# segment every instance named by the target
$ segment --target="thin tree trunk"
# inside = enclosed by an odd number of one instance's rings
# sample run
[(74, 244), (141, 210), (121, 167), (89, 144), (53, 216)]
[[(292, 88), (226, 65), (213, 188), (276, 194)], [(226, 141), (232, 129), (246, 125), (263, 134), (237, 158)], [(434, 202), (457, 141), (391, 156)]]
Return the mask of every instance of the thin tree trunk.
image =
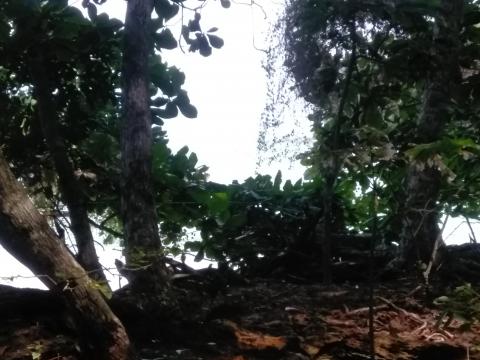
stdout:
[(38, 114), (43, 134), (52, 157), (55, 168), (58, 175), (59, 185), (63, 201), (68, 208), (71, 225), (71, 230), (75, 237), (78, 250), (77, 259), (93, 279), (100, 282), (106, 291), (110, 291), (109, 285), (97, 256), (94, 244), (94, 239), (90, 227), (87, 208), (87, 197), (83, 190), (81, 184), (75, 176), (73, 165), (68, 156), (68, 151), (64, 141), (58, 130), (58, 119), (51, 93), (52, 89), (49, 83), (48, 77), (44, 70), (43, 62), (40, 56), (32, 62), (32, 74), (35, 87), (34, 93), (38, 104)]
[[(450, 107), (455, 96), (455, 85), (461, 81), (460, 70), (458, 60), (460, 44), (459, 39), (460, 26), (463, 12), (463, 0), (442, 0), (442, 12), (435, 20), (439, 30), (432, 47), (433, 60), (432, 69), (425, 88), (423, 109), (418, 121), (417, 143), (430, 143), (441, 138), (444, 127), (451, 113)], [(406, 213), (403, 220), (402, 241), (404, 259), (412, 266), (419, 261), (426, 264), (429, 262), (437, 237), (440, 236), (439, 219), (437, 204), (441, 181), (441, 174), (437, 169), (426, 164), (420, 166), (413, 164), (408, 170), (406, 182)]]
[(85, 271), (75, 260), (49, 226), (45, 218), (38, 212), (22, 187), (16, 180), (3, 156), (0, 151), (0, 244), (15, 257), (32, 270), (49, 289), (60, 293), (71, 307), (76, 320), (77, 329), (81, 338), (87, 345), (84, 351), (90, 352), (91, 358), (110, 360), (125, 360), (133, 358), (131, 346), (126, 331), (117, 317), (113, 314), (100, 293), (95, 287)]
[(151, 155), (152, 143), (151, 122), (148, 67), (148, 61), (153, 52), (149, 31), (149, 24), (153, 7), (153, 0), (129, 0), (127, 6), (122, 74), (123, 78), (123, 121), (121, 142), (122, 162), (122, 216), (124, 225), (127, 266), (133, 268), (142, 268), (135, 277), (137, 285), (146, 286), (161, 287), (165, 284), (164, 267), (162, 259), (162, 248), (158, 230), (157, 220), (152, 183), (152, 168)]
[(352, 52), (351, 52), (342, 94), (338, 108), (336, 120), (333, 131), (333, 136), (331, 150), (331, 159), (332, 165), (325, 169), (325, 188), (323, 194), (323, 216), (322, 261), (322, 268), (323, 282), (326, 284), (331, 284), (333, 279), (332, 270), (332, 255), (333, 227), (335, 220), (335, 210), (333, 205), (338, 176), (340, 172), (342, 161), (339, 154), (340, 146), (340, 135), (344, 122), (344, 112), (345, 106), (350, 89), (351, 82), (357, 60), (357, 43), (355, 28), (356, 24), (355, 17), (350, 20), (349, 28), (352, 45)]
[[(333, 279), (332, 270), (332, 226), (335, 214), (333, 214), (333, 200), (337, 175), (339, 175), (336, 168), (333, 170), (334, 174), (329, 174), (326, 176), (325, 189), (322, 194), (323, 196), (323, 216), (321, 222), (317, 223), (318, 232), (322, 234), (321, 240), (322, 260), (322, 279), (323, 283), (328, 285), (332, 283)], [(336, 158), (334, 162), (339, 162)]]

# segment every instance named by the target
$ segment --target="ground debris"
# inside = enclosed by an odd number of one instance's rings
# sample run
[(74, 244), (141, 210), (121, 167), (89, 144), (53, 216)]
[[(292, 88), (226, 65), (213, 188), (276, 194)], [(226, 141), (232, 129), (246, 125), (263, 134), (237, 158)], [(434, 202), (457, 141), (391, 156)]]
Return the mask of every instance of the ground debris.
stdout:
[[(175, 323), (161, 324), (168, 329), (133, 339), (136, 344), (142, 359), (230, 360), (281, 359), (290, 360), (369, 359), (368, 310), (368, 290), (365, 285), (348, 284), (328, 286), (312, 283), (301, 284), (275, 279), (255, 279), (250, 281), (248, 286), (229, 286), (213, 298), (195, 293), (195, 287), (179, 293), (191, 300), (189, 305), (179, 297), (178, 304), (186, 303), (186, 308), (178, 313), (183, 315)], [(480, 360), (480, 325), (474, 322), (469, 329), (464, 329), (458, 321), (453, 321), (447, 329), (439, 329), (435, 325), (440, 315), (440, 310), (426, 303), (420, 291), (412, 292), (416, 281), (402, 280), (377, 285), (374, 309), (375, 350), (376, 359), (415, 360), (446, 360), (465, 359)], [(78, 359), (77, 342), (58, 323), (65, 321), (64, 315), (52, 318), (51, 308), (41, 310), (49, 317), (32, 316), (32, 311), (23, 319), (19, 308), (11, 318), (5, 318), (0, 334), (0, 358), (5, 360), (18, 359), (32, 359), (32, 351), (53, 356), (40, 358), (50, 359), (59, 354), (58, 359)], [(166, 333), (173, 334), (166, 339)]]

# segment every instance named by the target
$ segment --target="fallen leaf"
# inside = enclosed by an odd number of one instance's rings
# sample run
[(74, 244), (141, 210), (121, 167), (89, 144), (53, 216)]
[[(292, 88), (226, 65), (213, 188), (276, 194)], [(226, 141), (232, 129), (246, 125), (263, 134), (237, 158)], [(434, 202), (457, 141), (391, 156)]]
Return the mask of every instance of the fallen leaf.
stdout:
[(232, 329), (236, 338), (239, 348), (246, 350), (259, 350), (274, 349), (281, 350), (287, 345), (287, 341), (284, 337), (278, 336), (273, 336), (240, 328), (240, 327), (231, 321), (226, 320), (228, 321), (224, 321), (224, 325), (225, 325)]
[(300, 346), (308, 355), (312, 357), (316, 355), (320, 352), (320, 349), (318, 347), (308, 344), (301, 344)]
[(293, 324), (299, 326), (306, 326), (309, 324), (310, 320), (310, 318), (308, 314), (302, 313), (294, 313), (296, 314), (289, 315), (289, 318), (292, 323)]

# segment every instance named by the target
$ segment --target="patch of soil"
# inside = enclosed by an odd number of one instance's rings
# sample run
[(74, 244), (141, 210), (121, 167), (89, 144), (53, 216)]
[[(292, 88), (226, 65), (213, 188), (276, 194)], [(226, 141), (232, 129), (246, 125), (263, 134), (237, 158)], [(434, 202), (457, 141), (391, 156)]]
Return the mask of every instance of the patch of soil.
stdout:
[[(256, 279), (250, 287), (229, 288), (227, 293), (217, 298), (207, 314), (204, 334), (209, 334), (212, 338), (205, 338), (205, 343), (210, 342), (217, 352), (216, 356), (199, 353), (190, 348), (191, 356), (184, 359), (210, 358), (215, 359), (315, 359), (319, 360), (334, 359), (370, 359), (370, 344), (368, 314), (368, 289), (362, 285), (325, 286), (318, 284), (296, 284), (279, 280)], [(470, 359), (480, 359), (480, 349), (474, 346), (480, 344), (480, 326), (474, 323), (468, 331), (462, 329), (459, 321), (452, 322), (448, 329), (436, 328), (439, 311), (425, 306), (421, 292), (415, 290), (413, 283), (405, 279), (396, 282), (379, 285), (375, 291), (374, 338), (376, 359), (432, 359), (443, 360), (467, 359), (467, 351)]]
[[(219, 292), (205, 291), (203, 286), (182, 286), (177, 289), (179, 311), (169, 321), (161, 322), (152, 313), (141, 320), (149, 330), (142, 333), (131, 332), (141, 359), (204, 359), (227, 360), (282, 359), (313, 359), (317, 360), (340, 359), (370, 359), (369, 312), (368, 304), (369, 292), (366, 285), (349, 284), (326, 286), (311, 282), (307, 283), (287, 281), (279, 279), (252, 279), (248, 285), (228, 287)], [(377, 284), (374, 296), (374, 346), (376, 359), (421, 360), (480, 359), (480, 325), (475, 321), (469, 329), (464, 329), (462, 321), (454, 319), (447, 329), (435, 326), (439, 317), (439, 310), (427, 305), (426, 296), (415, 286), (416, 282), (404, 279), (393, 282)], [(0, 330), (0, 359), (8, 360), (19, 359), (81, 359), (76, 341), (67, 330), (68, 320), (61, 312), (49, 312), (45, 309), (36, 308), (41, 315), (34, 315), (30, 308), (30, 313), (22, 317), (21, 311), (3, 318)], [(35, 306), (35, 297), (42, 292), (35, 291), (27, 294), (32, 301), (24, 303), (30, 307)], [(0, 291), (0, 313), (2, 309), (2, 291)]]

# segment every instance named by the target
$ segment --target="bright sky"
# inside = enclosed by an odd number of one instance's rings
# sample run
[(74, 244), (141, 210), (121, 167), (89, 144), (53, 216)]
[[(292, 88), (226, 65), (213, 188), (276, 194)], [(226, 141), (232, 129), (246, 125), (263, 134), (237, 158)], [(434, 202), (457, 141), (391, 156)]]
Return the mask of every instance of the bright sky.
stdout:
[[(260, 117), (264, 108), (267, 88), (266, 75), (261, 65), (266, 53), (258, 49), (266, 49), (265, 39), (270, 23), (274, 21), (280, 6), (268, 0), (257, 1), (261, 6), (233, 2), (231, 8), (225, 10), (219, 2), (210, 0), (201, 11), (201, 26), (205, 30), (215, 27), (219, 29), (216, 34), (224, 39), (226, 45), (220, 50), (214, 49), (213, 54), (206, 58), (197, 53), (188, 53), (188, 46), (183, 45), (185, 53), (179, 49), (163, 51), (162, 57), (169, 63), (181, 69), (186, 75), (186, 83), (184, 87), (188, 92), (192, 103), (197, 107), (199, 115), (197, 119), (188, 119), (180, 116), (166, 121), (165, 126), (170, 142), (170, 147), (175, 151), (186, 145), (198, 155), (199, 163), (209, 166), (210, 180), (223, 183), (229, 183), (233, 180), (242, 180), (254, 174), (257, 157), (257, 142)], [(126, 1), (116, 2), (113, 8), (110, 0), (102, 7), (108, 9), (111, 16), (123, 19), (126, 6)], [(181, 19), (177, 16), (168, 23), (175, 35), (180, 33)], [(193, 12), (184, 11), (184, 24), (193, 17)], [(296, 178), (300, 178), (304, 170), (298, 169), (292, 174)], [(276, 168), (268, 171), (275, 174)], [(190, 4), (199, 5), (196, 1)]]
[[(208, 29), (215, 26), (219, 28), (217, 34), (225, 40), (225, 46), (219, 50), (214, 50), (210, 57), (205, 58), (196, 53), (184, 53), (179, 50), (165, 51), (164, 58), (185, 72), (187, 81), (184, 87), (188, 92), (192, 103), (197, 107), (199, 114), (197, 119), (176, 118), (166, 121), (166, 128), (170, 141), (170, 147), (175, 151), (187, 144), (191, 150), (197, 153), (200, 163), (209, 166), (210, 180), (227, 184), (236, 179), (240, 181), (255, 174), (257, 157), (257, 141), (261, 115), (266, 102), (267, 79), (261, 64), (265, 53), (254, 48), (266, 49), (265, 37), (270, 23), (276, 20), (276, 12), (282, 7), (270, 0), (257, 1), (262, 7), (233, 3), (230, 9), (221, 8), (219, 1), (209, 0), (207, 5), (201, 11), (203, 28)], [(0, 247), (0, 283), (13, 284), (7, 277), (18, 276), (31, 276), (30, 272)], [(468, 228), (464, 226), (454, 229), (462, 220), (450, 220), (443, 235), (447, 236), (454, 231), (447, 240), (449, 243), (468, 240)], [(290, 163), (286, 161), (269, 168), (265, 167), (261, 169), (262, 173), (275, 174), (279, 165), (282, 169), (284, 179), (289, 178), (296, 180), (302, 176), (303, 169), (298, 165), (288, 170)], [(108, 11), (112, 17), (124, 18), (126, 1), (110, 0), (99, 11)], [(113, 268), (113, 260), (120, 257), (120, 253), (109, 246), (106, 252), (98, 248), (104, 266)], [(35, 278), (15, 278), (14, 285), (22, 287), (38, 287), (42, 284)], [(179, 31), (180, 20), (173, 18), (172, 25), (174, 34)], [(185, 23), (192, 17), (191, 13), (185, 11)], [(74, 0), (69, 2), (80, 7), (81, 0)], [(118, 283), (118, 279), (113, 278), (114, 286)], [(474, 225), (476, 230), (480, 230), (480, 225)]]

